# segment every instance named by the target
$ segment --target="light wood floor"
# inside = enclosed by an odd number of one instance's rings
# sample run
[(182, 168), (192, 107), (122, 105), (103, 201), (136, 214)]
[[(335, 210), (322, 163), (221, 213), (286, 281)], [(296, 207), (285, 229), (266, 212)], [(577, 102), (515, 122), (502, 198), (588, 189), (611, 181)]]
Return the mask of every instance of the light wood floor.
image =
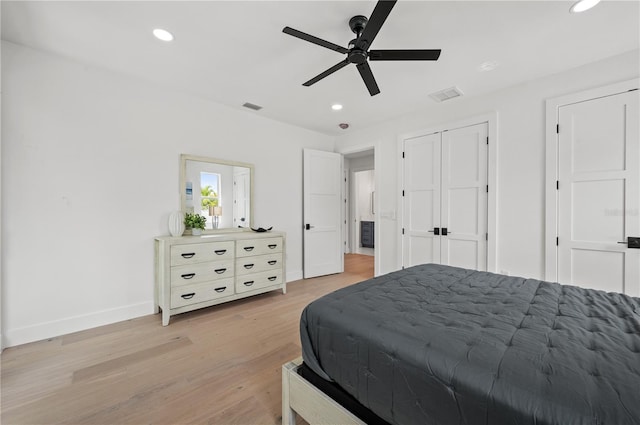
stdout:
[(345, 273), (289, 283), (286, 296), (279, 291), (172, 317), (169, 327), (162, 327), (160, 315), (152, 315), (38, 342), (6, 349), (1, 356), (1, 424), (279, 424), (281, 420), (281, 364), (300, 356), (298, 323), (302, 309), (311, 301), (327, 293), (373, 276), (373, 257), (352, 254), (345, 256)]

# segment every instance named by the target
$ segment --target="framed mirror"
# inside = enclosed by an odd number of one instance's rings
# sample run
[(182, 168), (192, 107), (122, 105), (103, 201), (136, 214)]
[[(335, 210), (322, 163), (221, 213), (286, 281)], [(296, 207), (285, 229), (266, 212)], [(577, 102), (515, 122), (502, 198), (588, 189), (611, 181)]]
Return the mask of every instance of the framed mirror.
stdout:
[(253, 204), (254, 168), (253, 164), (182, 154), (180, 164), (180, 186), (181, 208), (183, 212), (196, 213), (206, 217), (205, 232), (253, 227)]

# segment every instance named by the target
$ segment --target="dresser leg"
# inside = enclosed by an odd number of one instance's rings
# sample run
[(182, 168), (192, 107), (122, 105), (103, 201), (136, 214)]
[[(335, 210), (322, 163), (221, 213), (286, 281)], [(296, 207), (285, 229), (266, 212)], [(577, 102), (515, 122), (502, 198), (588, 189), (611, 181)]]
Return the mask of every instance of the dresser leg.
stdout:
[(163, 309), (162, 316), (162, 324), (163, 326), (167, 326), (169, 323), (170, 315), (167, 311), (166, 313)]
[(286, 294), (286, 286), (285, 284), (282, 288), (282, 293), (283, 295)]

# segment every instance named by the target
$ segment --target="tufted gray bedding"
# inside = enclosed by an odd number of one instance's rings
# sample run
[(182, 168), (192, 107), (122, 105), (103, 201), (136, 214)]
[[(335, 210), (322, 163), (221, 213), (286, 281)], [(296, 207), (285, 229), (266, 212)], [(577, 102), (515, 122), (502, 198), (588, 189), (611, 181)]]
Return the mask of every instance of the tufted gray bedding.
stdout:
[(329, 294), (308, 305), (302, 314), (300, 327), (304, 362), (317, 374), (336, 383), (381, 418), (393, 424), (595, 424), (640, 424), (640, 299), (618, 294), (438, 265), (428, 264), (413, 267), (365, 281)]

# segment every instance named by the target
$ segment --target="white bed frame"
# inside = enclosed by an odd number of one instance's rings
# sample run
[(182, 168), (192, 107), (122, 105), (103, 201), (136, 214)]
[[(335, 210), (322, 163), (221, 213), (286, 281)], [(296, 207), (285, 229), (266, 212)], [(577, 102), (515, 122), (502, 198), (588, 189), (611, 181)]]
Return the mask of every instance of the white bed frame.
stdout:
[(301, 357), (282, 365), (282, 425), (295, 425), (297, 414), (311, 425), (329, 424), (362, 425), (367, 425), (297, 373), (297, 369), (302, 363)]

